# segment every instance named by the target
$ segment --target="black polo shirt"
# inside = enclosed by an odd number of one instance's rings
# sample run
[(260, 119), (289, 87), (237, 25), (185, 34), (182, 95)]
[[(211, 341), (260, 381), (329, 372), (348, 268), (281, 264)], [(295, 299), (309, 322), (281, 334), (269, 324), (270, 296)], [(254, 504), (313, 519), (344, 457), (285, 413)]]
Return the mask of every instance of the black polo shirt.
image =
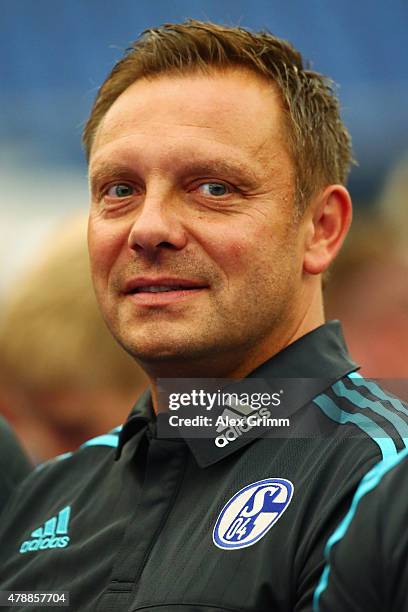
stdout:
[(344, 515), (361, 478), (384, 455), (394, 455), (403, 445), (402, 437), (408, 418), (397, 411), (390, 397), (369, 382), (348, 375), (357, 368), (347, 355), (338, 323), (331, 322), (305, 335), (250, 374), (265, 379), (305, 377), (334, 383), (318, 390), (317, 396), (301, 409), (312, 413), (317, 421), (337, 422), (337, 428), (355, 428), (357, 436), (298, 437), (246, 439), (221, 448), (209, 444), (203, 448), (202, 440), (163, 439), (157, 438), (148, 395), (139, 401), (123, 429), (88, 442), (75, 453), (47, 463), (23, 483), (3, 518), (0, 536), (1, 590), (68, 590), (73, 611), (113, 612), (136, 611), (273, 611), (298, 612), (311, 609), (313, 593), (323, 568), (323, 550), (327, 539)]
[(0, 415), (0, 514), (8, 500), (17, 486), (30, 472), (32, 467), (25, 453), (19, 444), (13, 431), (4, 419)]
[(406, 450), (396, 456), (382, 461), (364, 477), (358, 488), (348, 513), (326, 545), (326, 558), (327, 564), (315, 595), (314, 610), (318, 612), (406, 612), (408, 608), (408, 537), (407, 522), (408, 500), (408, 451)]

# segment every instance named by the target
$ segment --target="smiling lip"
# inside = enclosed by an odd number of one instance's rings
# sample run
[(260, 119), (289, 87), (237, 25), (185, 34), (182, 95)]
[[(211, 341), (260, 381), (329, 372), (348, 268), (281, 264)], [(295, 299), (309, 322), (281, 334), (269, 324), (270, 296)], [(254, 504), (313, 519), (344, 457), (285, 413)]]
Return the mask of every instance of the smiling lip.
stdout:
[(194, 296), (208, 287), (201, 282), (189, 279), (185, 279), (164, 277), (152, 278), (145, 277), (141, 278), (132, 279), (126, 283), (124, 293), (130, 296), (132, 300), (139, 305), (152, 306), (163, 306), (175, 302), (184, 300)]

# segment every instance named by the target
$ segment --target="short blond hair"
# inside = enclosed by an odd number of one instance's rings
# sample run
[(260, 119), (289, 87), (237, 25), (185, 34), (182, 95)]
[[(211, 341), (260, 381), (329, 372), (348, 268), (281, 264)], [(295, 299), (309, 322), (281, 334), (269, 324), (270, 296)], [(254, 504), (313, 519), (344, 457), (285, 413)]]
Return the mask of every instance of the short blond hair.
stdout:
[(339, 103), (331, 80), (307, 67), (300, 53), (290, 43), (267, 32), (254, 32), (238, 27), (229, 27), (193, 20), (177, 24), (168, 24), (147, 30), (133, 43), (124, 56), (115, 66), (99, 90), (83, 133), (83, 141), (88, 161), (97, 129), (109, 108), (126, 89), (137, 80), (167, 74), (210, 73), (215, 70), (240, 67), (248, 69), (275, 85), (280, 93), (284, 108), (288, 142), (295, 168), (296, 180), (295, 190), (298, 207), (303, 209), (317, 190), (328, 184), (345, 184), (353, 161), (350, 136), (340, 117)]

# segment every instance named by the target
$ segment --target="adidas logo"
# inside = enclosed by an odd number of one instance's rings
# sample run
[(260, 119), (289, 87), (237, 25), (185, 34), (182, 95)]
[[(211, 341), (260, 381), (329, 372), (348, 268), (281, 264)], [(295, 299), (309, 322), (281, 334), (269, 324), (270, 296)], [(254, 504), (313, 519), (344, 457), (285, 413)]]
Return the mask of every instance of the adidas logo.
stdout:
[(55, 516), (46, 521), (43, 527), (34, 530), (31, 534), (32, 539), (24, 541), (20, 547), (20, 553), (23, 554), (28, 552), (56, 548), (64, 548), (69, 545), (70, 539), (67, 534), (68, 532), (68, 526), (71, 510), (70, 506), (66, 506)]
[(271, 414), (270, 410), (264, 406), (258, 410), (248, 405), (235, 401), (229, 403), (229, 408), (225, 408), (221, 416), (219, 416), (216, 423), (218, 436), (214, 440), (215, 445), (220, 448), (225, 446), (234, 441), (255, 426), (260, 424), (256, 417), (260, 419), (267, 419)]

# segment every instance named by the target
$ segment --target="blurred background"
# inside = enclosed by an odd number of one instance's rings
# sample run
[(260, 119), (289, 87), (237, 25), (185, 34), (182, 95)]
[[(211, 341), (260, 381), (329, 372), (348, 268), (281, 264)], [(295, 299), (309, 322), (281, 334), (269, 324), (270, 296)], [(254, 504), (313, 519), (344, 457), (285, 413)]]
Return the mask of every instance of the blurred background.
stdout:
[[(338, 84), (343, 118), (351, 133), (358, 165), (352, 171), (349, 185), (356, 209), (356, 226), (327, 285), (327, 316), (343, 318), (347, 338), (356, 360), (364, 363), (363, 374), (380, 377), (408, 377), (408, 208), (405, 201), (408, 188), (408, 3), (402, 0), (374, 4), (369, 0), (334, 2), (319, 0), (285, 2), (274, 0), (115, 0), (1, 0), (0, 37), (0, 168), (1, 186), (0, 209), (0, 318), (3, 322), (3, 334), (0, 338), (0, 409), (19, 431), (39, 412), (46, 425), (34, 435), (34, 423), (20, 435), (32, 455), (39, 459), (70, 449), (86, 436), (97, 435), (106, 426), (120, 423), (131, 407), (130, 399), (143, 387), (137, 371), (111, 355), (105, 338), (106, 355), (87, 381), (82, 374), (74, 377), (73, 364), (81, 369), (97, 346), (84, 336), (75, 348), (59, 350), (71, 356), (72, 364), (58, 365), (58, 351), (50, 351), (59, 336), (56, 312), (61, 308), (62, 327), (66, 326), (72, 312), (68, 295), (62, 296), (61, 284), (82, 307), (84, 320), (90, 320), (89, 286), (66, 282), (76, 268), (63, 263), (76, 256), (85, 270), (87, 264), (83, 244), (87, 199), (86, 166), (80, 143), (81, 130), (99, 85), (133, 39), (147, 27), (191, 17), (269, 31), (294, 43), (315, 69), (331, 77)], [(58, 408), (61, 396), (78, 387), (88, 393), (103, 389), (105, 398), (114, 390), (125, 399), (113, 401), (118, 409), (106, 408), (106, 417), (86, 425), (87, 405), (74, 394), (80, 415), (75, 426), (71, 404)], [(56, 252), (52, 242), (68, 244), (75, 233), (77, 255)], [(128, 371), (119, 386), (106, 372), (115, 359), (119, 361), (112, 371)], [(41, 286), (49, 287), (49, 305), (33, 298)], [(43, 379), (55, 364), (54, 387), (46, 392)], [(32, 374), (32, 363), (43, 364), (45, 373)], [(56, 413), (66, 415), (61, 423), (49, 425)], [(46, 260), (61, 265), (48, 275)], [(54, 443), (45, 451), (45, 441), (55, 436)], [(31, 324), (42, 312), (43, 323)]]

